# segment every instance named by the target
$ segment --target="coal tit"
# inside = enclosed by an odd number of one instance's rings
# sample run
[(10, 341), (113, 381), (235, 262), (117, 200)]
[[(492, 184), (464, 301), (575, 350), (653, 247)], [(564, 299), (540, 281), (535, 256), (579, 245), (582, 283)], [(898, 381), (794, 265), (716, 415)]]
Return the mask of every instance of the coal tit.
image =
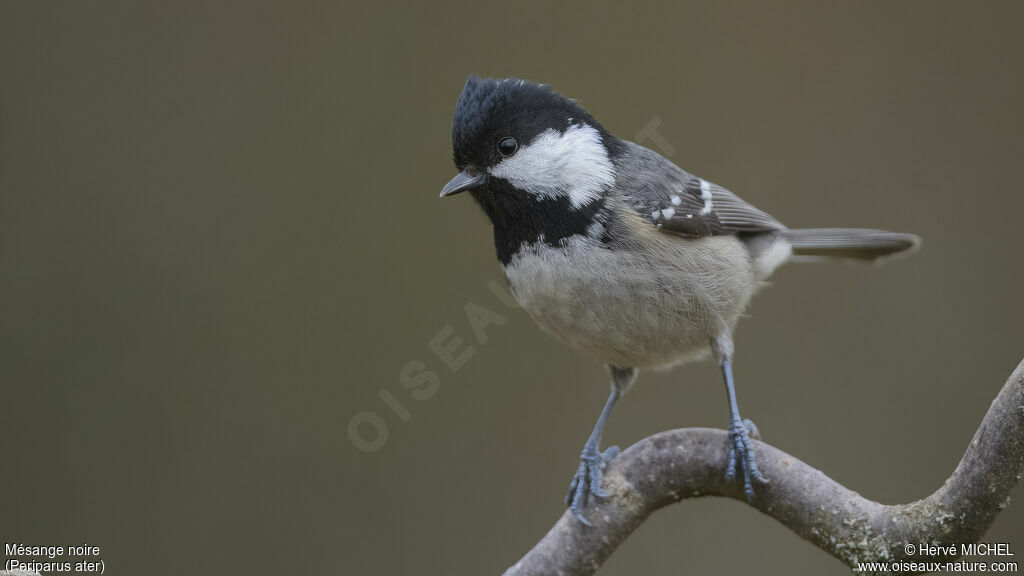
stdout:
[(752, 296), (779, 265), (798, 257), (873, 260), (913, 250), (920, 242), (914, 235), (863, 229), (791, 229), (724, 188), (684, 171), (654, 151), (613, 136), (579, 105), (546, 86), (517, 79), (483, 79), (470, 76), (457, 102), (452, 125), (453, 159), (459, 172), (441, 191), (442, 198), (468, 190), (492, 222), (497, 255), (515, 299), (542, 328), (578, 351), (608, 365), (612, 391), (584, 448), (565, 502), (583, 523), (587, 494), (601, 496), (602, 470), (619, 449), (599, 450), (603, 427), (618, 398), (633, 384), (639, 369), (661, 369), (713, 355), (722, 369), (728, 399), (730, 454), (725, 475), (731, 481), (740, 475), (748, 502), (754, 495), (754, 485), (768, 482), (758, 469), (750, 438), (752, 423), (740, 419), (731, 366), (734, 350), (732, 331)]

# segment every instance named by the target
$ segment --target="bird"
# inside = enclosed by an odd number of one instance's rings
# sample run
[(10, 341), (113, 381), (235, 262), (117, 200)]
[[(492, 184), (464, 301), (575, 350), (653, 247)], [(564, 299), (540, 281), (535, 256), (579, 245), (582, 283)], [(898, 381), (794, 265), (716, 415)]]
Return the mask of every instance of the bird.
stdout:
[(601, 485), (606, 466), (619, 452), (618, 447), (600, 448), (604, 426), (617, 402), (632, 387), (640, 370), (663, 370), (712, 356), (718, 364), (725, 384), (728, 413), (729, 455), (724, 473), (727, 483), (741, 482), (748, 503), (769, 480), (759, 469), (750, 438), (759, 436), (753, 422), (740, 418), (733, 375), (734, 329), (752, 297), (778, 267), (789, 260), (879, 260), (916, 251), (921, 241), (916, 235), (858, 228), (792, 229), (721, 186), (687, 172), (653, 150), (614, 136), (577, 102), (547, 86), (516, 78), (482, 78), (471, 74), (462, 89), (454, 109), (451, 130), (454, 164), (459, 173), (442, 188), (441, 198), (467, 191), (491, 221), (497, 256), (514, 299), (543, 330), (584, 355), (607, 366), (611, 392), (582, 451), (564, 503), (582, 524), (591, 525), (583, 512), (590, 497), (608, 497)]

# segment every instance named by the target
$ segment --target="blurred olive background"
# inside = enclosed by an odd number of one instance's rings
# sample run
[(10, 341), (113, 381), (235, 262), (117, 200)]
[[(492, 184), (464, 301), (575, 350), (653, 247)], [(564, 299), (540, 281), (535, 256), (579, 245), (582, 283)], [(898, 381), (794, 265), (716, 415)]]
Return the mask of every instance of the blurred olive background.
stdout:
[[(736, 363), (740, 405), (768, 440), (870, 498), (891, 504), (924, 497), (951, 473), (993, 397), (1024, 354), (1022, 138), (1024, 131), (1024, 6), (1018, 2), (681, 3), (494, 4), (445, 2), (394, 6), (346, 3), (4, 3), (0, 7), (0, 390), (3, 430), (1, 541), (41, 545), (96, 544), (114, 574), (244, 573), (498, 574), (521, 557), (562, 513), (561, 499), (608, 389), (604, 370), (557, 344), (486, 288), (501, 279), (487, 220), (467, 196), (438, 201), (438, 190), (453, 174), (449, 119), (466, 75), (517, 76), (547, 83), (582, 102), (613, 133), (630, 140), (655, 117), (680, 166), (730, 188), (791, 226), (866, 226), (917, 233), (926, 240), (918, 255), (882, 266), (795, 265), (782, 269), (739, 326)], [(609, 561), (601, 574), (846, 574), (845, 567), (772, 520), (736, 501), (707, 498), (657, 512)], [(706, 363), (643, 376), (608, 424), (604, 442), (625, 446), (665, 428), (727, 425), (724, 390), (714, 365)], [(378, 415), (388, 432), (375, 452), (362, 452), (350, 441), (349, 423), (363, 411)], [(457, 372), (446, 366), (427, 344), (445, 328), (476, 351)], [(1024, 511), (1017, 503), (1000, 515), (986, 539), (1024, 549)], [(438, 376), (437, 394), (418, 400), (400, 382), (401, 369), (416, 360)], [(471, 302), (508, 318), (478, 343), (463, 310)], [(377, 429), (362, 423), (356, 433), (372, 441)], [(408, 411), (404, 421), (380, 393)]]

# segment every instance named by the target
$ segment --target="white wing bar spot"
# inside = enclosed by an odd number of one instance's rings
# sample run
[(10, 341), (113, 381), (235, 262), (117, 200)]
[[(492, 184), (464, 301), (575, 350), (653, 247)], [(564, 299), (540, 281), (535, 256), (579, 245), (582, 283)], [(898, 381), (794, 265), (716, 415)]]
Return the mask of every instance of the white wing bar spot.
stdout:
[(711, 188), (711, 184), (705, 180), (700, 179), (701, 197), (704, 203), (704, 205), (698, 214), (703, 215), (710, 214), (713, 209), (713, 205)]

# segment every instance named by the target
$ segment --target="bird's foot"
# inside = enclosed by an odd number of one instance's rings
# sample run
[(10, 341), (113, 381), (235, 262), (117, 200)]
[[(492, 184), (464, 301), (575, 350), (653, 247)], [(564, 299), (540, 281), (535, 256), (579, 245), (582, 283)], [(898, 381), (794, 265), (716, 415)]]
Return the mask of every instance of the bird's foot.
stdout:
[(603, 453), (598, 451), (597, 447), (588, 445), (583, 450), (578, 468), (571, 482), (565, 501), (579, 521), (585, 525), (590, 526), (590, 522), (583, 516), (582, 512), (588, 493), (601, 498), (607, 497), (609, 494), (600, 489), (604, 470), (609, 462), (618, 455), (619, 449), (616, 445), (606, 449)]
[(732, 482), (736, 477), (737, 466), (742, 472), (745, 497), (748, 503), (752, 501), (754, 492), (753, 483), (764, 485), (770, 483), (758, 469), (750, 438), (760, 439), (759, 431), (752, 421), (748, 419), (741, 421), (735, 420), (731, 423), (729, 429), (730, 447), (726, 477), (726, 482)]

